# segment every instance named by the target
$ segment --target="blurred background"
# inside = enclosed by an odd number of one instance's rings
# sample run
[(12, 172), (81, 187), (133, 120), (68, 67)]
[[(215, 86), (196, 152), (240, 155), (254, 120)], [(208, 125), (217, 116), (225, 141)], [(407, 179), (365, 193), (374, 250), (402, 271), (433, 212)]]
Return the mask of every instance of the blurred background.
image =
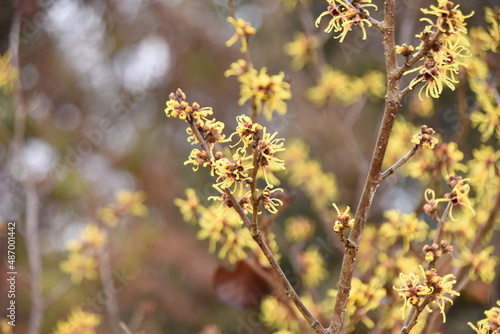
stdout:
[[(225, 0), (1, 0), (0, 10), (0, 53), (5, 54), (14, 35), (18, 36), (18, 65), (21, 91), (4, 92), (0, 98), (0, 218), (4, 232), (6, 221), (17, 221), (17, 321), (14, 333), (26, 333), (30, 309), (29, 260), (26, 254), (26, 179), (31, 179), (38, 200), (39, 238), (42, 262), (42, 292), (48, 293), (61, 286), (57, 298), (44, 311), (41, 333), (53, 333), (58, 320), (66, 318), (72, 305), (89, 306), (101, 288), (99, 281), (83, 280), (81, 284), (64, 288), (67, 276), (58, 265), (66, 256), (66, 243), (95, 218), (98, 207), (112, 202), (120, 189), (143, 190), (147, 195), (148, 217), (127, 220), (112, 230), (110, 258), (121, 320), (145, 333), (218, 333), (215, 323), (222, 333), (267, 333), (258, 321), (258, 309), (237, 310), (219, 301), (212, 287), (213, 273), (223, 263), (207, 251), (208, 242), (196, 240), (196, 228), (185, 223), (173, 200), (184, 195), (186, 187), (194, 188), (201, 197), (215, 195), (208, 175), (183, 165), (192, 147), (187, 141), (184, 122), (166, 118), (163, 111), (170, 92), (182, 87), (189, 100), (214, 108), (214, 117), (227, 123), (227, 135), (236, 124), (235, 116), (248, 112), (248, 105), (238, 106), (239, 90), (236, 78), (224, 78), (224, 71), (241, 56), (238, 45), (228, 48), (224, 44), (235, 32), (228, 21), (229, 11)], [(317, 69), (307, 66), (298, 71), (293, 70), (284, 48), (304, 26), (321, 41), (324, 62), (353, 76), (362, 75), (372, 69), (385, 71), (380, 33), (368, 28), (368, 39), (364, 41), (358, 28), (342, 44), (313, 26), (315, 18), (326, 9), (326, 1), (318, 0), (309, 1), (310, 10), (300, 2), (293, 11), (286, 10), (284, 2), (276, 0), (234, 0), (236, 15), (252, 23), (258, 32), (251, 40), (249, 47), (255, 67), (267, 66), (269, 74), (284, 72), (291, 85), (293, 98), (288, 102), (288, 113), (264, 124), (288, 140), (301, 137), (311, 148), (311, 156), (322, 163), (324, 171), (336, 173), (340, 202), (355, 208), (383, 108), (383, 98), (365, 99), (345, 108), (334, 101), (323, 107), (315, 107), (305, 97), (305, 91), (318, 82)], [(371, 219), (375, 220), (389, 207), (405, 210), (414, 206), (412, 198), (423, 189), (413, 188), (411, 179), (393, 178), (390, 194), (381, 188)], [(459, 127), (454, 94), (448, 90), (434, 105), (435, 113), (426, 119), (444, 138), (452, 137)], [(419, 44), (413, 33), (422, 27), (417, 8), (428, 5), (428, 1), (398, 1), (397, 43)], [(474, 10), (476, 14), (468, 21), (470, 26), (484, 25), (484, 7), (499, 4), (493, 0), (461, 2), (464, 14)], [(16, 113), (24, 113), (23, 156), (15, 156)], [(328, 260), (329, 271), (335, 272), (341, 258), (337, 250)], [(301, 201), (289, 210), (309, 215), (308, 203)], [(0, 286), (0, 309), (7, 307), (6, 288), (3, 282)], [(468, 301), (478, 305), (476, 313), (481, 315), (484, 298), (478, 296)], [(477, 133), (471, 132), (466, 142), (474, 147), (479, 141)], [(419, 115), (410, 116), (406, 104), (400, 111), (419, 125)], [(108, 323), (103, 321), (98, 333), (109, 333)], [(339, 125), (339, 115), (347, 118), (349, 126)], [(336, 286), (336, 274), (325, 285)], [(275, 224), (282, 224), (287, 216), (286, 212)], [(382, 8), (382, 1), (373, 1)]]

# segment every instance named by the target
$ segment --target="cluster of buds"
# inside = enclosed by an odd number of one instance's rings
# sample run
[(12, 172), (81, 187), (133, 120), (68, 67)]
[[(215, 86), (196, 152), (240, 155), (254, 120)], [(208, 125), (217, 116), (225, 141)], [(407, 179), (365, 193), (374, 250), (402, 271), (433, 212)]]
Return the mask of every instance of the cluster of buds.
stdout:
[(405, 43), (400, 46), (396, 46), (396, 53), (401, 55), (407, 58), (413, 53), (415, 49), (412, 45), (408, 45)]
[(418, 145), (421, 149), (429, 147), (427, 148), (433, 149), (436, 144), (438, 143), (438, 139), (434, 136), (435, 132), (434, 130), (426, 125), (422, 125), (421, 127), (421, 131), (417, 134), (413, 136), (411, 142)]
[(186, 100), (186, 96), (181, 89), (177, 89), (175, 93), (173, 92), (169, 94), (169, 101), (166, 102), (167, 107), (165, 110), (167, 117), (173, 117), (183, 119), (188, 121), (197, 120), (203, 117), (207, 117), (213, 113), (212, 108), (208, 107), (201, 108), (199, 104), (195, 102), (190, 105)]
[(337, 218), (334, 224), (333, 230), (343, 243), (350, 248), (354, 246), (351, 241), (345, 238), (343, 233), (345, 229), (349, 229), (354, 226), (355, 220), (351, 218), (349, 214), (350, 207), (348, 205), (345, 211), (341, 213), (339, 209), (335, 203), (331, 204), (333, 205), (337, 212)]
[(445, 254), (450, 253), (453, 251), (453, 246), (448, 244), (447, 240), (442, 240), (439, 244), (439, 245), (435, 243), (430, 246), (426, 244), (423, 248), (423, 251), (426, 252), (425, 259), (428, 261), (432, 262), (436, 262), (441, 256)]

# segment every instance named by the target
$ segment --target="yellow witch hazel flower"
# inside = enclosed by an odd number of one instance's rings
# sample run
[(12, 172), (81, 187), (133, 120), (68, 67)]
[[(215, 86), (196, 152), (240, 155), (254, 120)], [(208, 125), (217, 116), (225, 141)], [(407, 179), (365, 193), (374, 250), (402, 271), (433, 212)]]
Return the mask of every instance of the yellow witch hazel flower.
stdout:
[(367, 92), (367, 85), (373, 86), (374, 86), (372, 92), (379, 91), (375, 86), (379, 86), (373, 79), (377, 80), (381, 78), (380, 76), (368, 78), (373, 81), (366, 85), (364, 80), (358, 77), (350, 76), (339, 70), (334, 69), (330, 66), (326, 66), (322, 71), (319, 81), (316, 86), (309, 88), (306, 92), (306, 96), (311, 102), (317, 106), (324, 106), (329, 99), (337, 100), (343, 106), (349, 106), (358, 101), (361, 96)]
[(145, 192), (141, 191), (134, 192), (129, 190), (121, 190), (116, 197), (118, 205), (123, 208), (131, 215), (139, 217), (145, 217), (148, 213), (148, 209), (143, 203), (146, 198)]
[(228, 226), (231, 226), (235, 223), (234, 219), (227, 218), (230, 216), (222, 216), (217, 213), (215, 209), (212, 210), (211, 206), (207, 210), (203, 210), (199, 219), (199, 230), (197, 236), (200, 240), (209, 239), (209, 252), (212, 253), (216, 250), (217, 243), (220, 239), (221, 235), (223, 229), (227, 227), (225, 224), (232, 224)]
[(286, 114), (287, 110), (287, 106), (284, 100), (288, 100), (292, 97), (289, 83), (283, 80), (285, 76), (283, 72), (277, 75), (270, 76), (267, 72), (267, 68), (263, 67), (260, 71), (252, 68), (238, 78), (241, 84), (240, 87), (240, 97), (239, 104), (243, 105), (246, 101), (251, 100), (255, 107), (258, 113), (262, 112), (268, 121), (272, 119), (272, 113), (275, 111), (282, 115)]
[(190, 154), (188, 158), (189, 159), (184, 162), (184, 165), (193, 164), (193, 171), (197, 171), (199, 169), (199, 165), (205, 167), (210, 165), (211, 163), (210, 159), (207, 152), (203, 150), (195, 149), (193, 149)]
[(500, 142), (500, 105), (496, 105), (484, 102), (490, 99), (486, 96), (481, 96), (483, 99), (483, 111), (477, 109), (473, 111), (470, 117), (473, 126), (477, 128), (481, 133), (481, 140), (484, 142), (490, 139), (494, 135)]
[(245, 115), (241, 115), (236, 117), (237, 123), (236, 132), (231, 135), (231, 137), (234, 135), (238, 135), (240, 139), (237, 143), (232, 146), (232, 147), (236, 146), (241, 143), (243, 144), (243, 147), (238, 148), (238, 152), (243, 153), (241, 154), (246, 155), (246, 148), (252, 145), (257, 137), (256, 138), (257, 133), (263, 129), (262, 125), (253, 122), (251, 118)]
[[(222, 143), (227, 141), (225, 137), (222, 133), (225, 126), (224, 122), (217, 121), (214, 119), (198, 119), (193, 125), (198, 131), (208, 144), (213, 145), (218, 142)], [(198, 139), (190, 126), (186, 130), (186, 132), (189, 136), (187, 140), (189, 142), (193, 145), (199, 143)]]
[(75, 284), (80, 284), (83, 278), (94, 280), (98, 277), (96, 269), (97, 269), (97, 260), (92, 256), (80, 253), (70, 253), (68, 260), (61, 262), (60, 267), (62, 271), (71, 274), (71, 281)]
[[(427, 21), (430, 25), (426, 26), (421, 34), (416, 36), (421, 38), (421, 43), (417, 49), (425, 47), (430, 47), (430, 51), (426, 54), (426, 59), (422, 65), (406, 72), (405, 75), (411, 73), (418, 72), (418, 76), (410, 82), (409, 89), (413, 89), (417, 84), (424, 83), (419, 92), (419, 98), (425, 89), (425, 95), (438, 98), (443, 91), (444, 85), (448, 86), (451, 90), (455, 90), (455, 84), (459, 81), (454, 77), (459, 71), (459, 66), (467, 66), (459, 59), (469, 56), (468, 52), (468, 43), (465, 35), (467, 32), (465, 19), (473, 15), (473, 13), (466, 16), (458, 9), (459, 5), (455, 6), (453, 2), (445, 0), (438, 0), (438, 6), (431, 5), (429, 9), (422, 9), (422, 13), (436, 16), (435, 22), (428, 18), (422, 18), (421, 21)], [(432, 37), (439, 31), (443, 32), (436, 41), (431, 45)], [(400, 52), (404, 51), (400, 48)]]
[(268, 187), (272, 188), (273, 186), (269, 181), (267, 174), (271, 170), (285, 170), (284, 160), (277, 158), (276, 154), (285, 150), (284, 145), (284, 138), (275, 138), (278, 133), (276, 132), (272, 134), (268, 133), (264, 127), (262, 138), (257, 144), (256, 150), (257, 156), (257, 164), (262, 168), (264, 172), (264, 176)]
[(94, 251), (101, 247), (106, 242), (106, 236), (101, 230), (95, 223), (91, 223), (86, 226), (85, 229), (81, 231), (78, 238), (69, 241), (67, 247), (70, 252), (81, 252), (87, 250)]
[(118, 222), (120, 217), (122, 217), (127, 214), (138, 217), (146, 217), (149, 211), (147, 207), (143, 203), (146, 197), (145, 193), (141, 191), (134, 192), (129, 190), (120, 190), (116, 196), (117, 204), (108, 204), (98, 209), (98, 217), (109, 226), (115, 226)]
[(299, 328), (296, 318), (296, 314), (292, 313), (294, 310), (290, 311), (288, 307), (282, 303), (273, 296), (269, 295), (262, 300), (260, 307), (261, 312), (260, 319), (267, 327), (272, 328), (279, 328), (283, 330), (287, 329), (293, 333), (297, 333)]
[(461, 295), (457, 291), (453, 290), (453, 285), (457, 282), (453, 274), (449, 274), (442, 277), (438, 275), (435, 270), (425, 270), (420, 266), (423, 276), (420, 280), (420, 276), (413, 273), (406, 275), (401, 273), (400, 276), (401, 284), (399, 288), (394, 287), (392, 288), (399, 292), (399, 296), (404, 299), (404, 304), (402, 308), (402, 317), (404, 318), (407, 311), (411, 305), (416, 306), (421, 306), (426, 305), (429, 312), (430, 310), (428, 307), (430, 303), (437, 305), (443, 317), (443, 323), (446, 322), (445, 307), (446, 302), (453, 304), (453, 300), (449, 297)]
[(249, 22), (247, 22), (241, 18), (227, 17), (227, 21), (231, 23), (236, 31), (234, 35), (226, 42), (226, 46), (228, 47), (232, 46), (235, 42), (239, 40), (241, 44), (240, 52), (246, 52), (248, 44), (247, 43), (248, 38), (254, 35), (256, 32), (255, 28), (253, 28)]
[(489, 35), (491, 36), (492, 42), (490, 47), (493, 52), (500, 53), (500, 14), (500, 10), (497, 8), (494, 9), (486, 7), (485, 10), (485, 20), (491, 25), (488, 29)]
[(326, 264), (316, 246), (311, 246), (299, 255), (298, 261), (299, 269), (302, 274), (302, 278), (306, 286), (313, 288), (317, 287), (327, 277), (328, 273), (326, 269)]
[(437, 209), (438, 204), (442, 202), (448, 202), (452, 204), (449, 215), (452, 221), (456, 221), (453, 215), (453, 208), (457, 206), (466, 208), (470, 210), (474, 215), (475, 212), (468, 196), (470, 189), (470, 185), (464, 182), (468, 182), (470, 179), (463, 179), (459, 176), (451, 175), (448, 178), (448, 183), (452, 191), (445, 194), (444, 198), (436, 199), (434, 190), (430, 189), (426, 190), (424, 195), (426, 202), (424, 206), (424, 211), (430, 215), (432, 215)]
[(285, 235), (288, 241), (293, 242), (303, 242), (307, 240), (314, 235), (315, 227), (313, 223), (309, 218), (301, 216), (297, 217), (292, 217), (288, 218), (285, 222)]
[(245, 73), (246, 73), (249, 67), (247, 61), (243, 59), (239, 59), (231, 64), (229, 69), (224, 72), (224, 76), (226, 77), (233, 76), (240, 76)]
[(277, 188), (271, 191), (268, 187), (263, 190), (260, 198), (263, 205), (265, 209), (274, 214), (278, 212), (278, 206), (284, 205), (283, 204), (283, 202), (279, 199), (272, 196), (274, 192), (278, 191), (283, 192), (282, 188)]
[(315, 50), (319, 45), (319, 43), (316, 37), (312, 35), (309, 36), (300, 32), (295, 34), (294, 41), (286, 44), (284, 48), (286, 54), (292, 57), (292, 61), (291, 65), (292, 69), (297, 71), (304, 67), (308, 63), (315, 60), (317, 56)]
[(478, 334), (497, 334), (500, 327), (500, 300), (496, 302), (499, 307), (494, 307), (484, 312), (487, 317), (477, 322), (477, 327), (472, 324), (469, 321), (468, 325)]
[(247, 228), (242, 228), (237, 230), (225, 230), (225, 239), (222, 244), (221, 248), (218, 255), (222, 259), (227, 259), (231, 263), (235, 263), (244, 259), (248, 257), (247, 250), (257, 247)]
[[(429, 9), (420, 9), (425, 14), (433, 15), (437, 17), (437, 26), (442, 32), (449, 33), (467, 33), (465, 19), (470, 17), (475, 13), (473, 12), (468, 15), (465, 15), (458, 9), (460, 5), (456, 5), (452, 2), (447, 0), (438, 0), (438, 6), (431, 5)], [(426, 21), (432, 25), (436, 24), (428, 18), (422, 18), (421, 21)]]
[(226, 189), (233, 187), (231, 190), (233, 193), (239, 186), (240, 194), (243, 189), (243, 183), (246, 181), (250, 181), (251, 177), (246, 173), (253, 167), (241, 157), (237, 154), (233, 154), (233, 162), (226, 158), (222, 158), (217, 160), (213, 162), (214, 173), (217, 178), (216, 180), (217, 182), (214, 186), (218, 191), (222, 193)]
[(99, 315), (92, 313), (83, 311), (80, 307), (72, 310), (72, 312), (67, 321), (59, 321), (57, 324), (57, 328), (53, 334), (96, 334), (96, 327), (100, 324), (101, 320)]
[(371, 4), (371, 0), (363, 0), (350, 2), (341, 0), (326, 0), (329, 4), (326, 11), (319, 16), (316, 21), (316, 27), (319, 27), (322, 17), (330, 15), (331, 17), (330, 22), (324, 31), (329, 34), (332, 30), (339, 33), (335, 38), (340, 38), (340, 42), (342, 42), (347, 34), (352, 28), (352, 26), (356, 25), (360, 27), (363, 33), (363, 39), (366, 39), (366, 32), (365, 23), (369, 27), (373, 25), (369, 20), (365, 18), (364, 13), (368, 13), (365, 7), (373, 7), (377, 8), (377, 5)]
[(487, 284), (489, 284), (494, 280), (495, 276), (495, 268), (499, 261), (498, 257), (492, 255), (495, 249), (494, 246), (490, 246), (480, 251), (478, 254), (472, 253), (469, 249), (465, 248), (461, 251), (461, 259), (455, 261), (460, 265), (470, 265), (469, 273), (469, 277), (473, 282), (479, 279)]
[(472, 184), (478, 189), (483, 189), (491, 185), (491, 181), (500, 170), (500, 150), (495, 151), (493, 147), (489, 146), (482, 145), (477, 149), (473, 149), (473, 159), (468, 161), (469, 175)]
[(196, 211), (200, 204), (200, 200), (197, 195), (195, 190), (191, 188), (187, 188), (185, 191), (186, 196), (186, 200), (179, 198), (174, 199), (174, 203), (179, 209), (183, 217), (184, 221), (188, 222), (192, 222), (194, 220)]
[(341, 213), (338, 207), (335, 203), (331, 204), (333, 205), (337, 213), (337, 219), (334, 224), (333, 228), (335, 232), (341, 232), (346, 228), (352, 228), (354, 225), (355, 220), (351, 218), (349, 214), (348, 213), (351, 207), (347, 206), (345, 210)]
[(389, 221), (383, 223), (380, 227), (379, 233), (389, 240), (386, 240), (392, 244), (393, 244), (396, 239), (401, 238), (404, 244), (403, 248), (406, 252), (408, 250), (412, 241), (422, 242), (427, 238), (428, 226), (424, 221), (419, 220), (415, 213), (404, 214), (397, 210), (389, 210), (384, 213), (384, 217)]

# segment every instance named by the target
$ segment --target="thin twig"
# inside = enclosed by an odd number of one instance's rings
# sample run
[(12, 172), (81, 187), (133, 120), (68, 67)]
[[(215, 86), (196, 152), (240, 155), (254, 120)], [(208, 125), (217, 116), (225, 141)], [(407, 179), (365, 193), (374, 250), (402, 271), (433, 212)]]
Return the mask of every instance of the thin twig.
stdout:
[(391, 175), (399, 168), (405, 164), (417, 151), (419, 147), (419, 145), (415, 145), (410, 149), (411, 150), (407, 153), (398, 161), (392, 166), (385, 171), (381, 173), (380, 177), (380, 181), (384, 180), (386, 178)]
[(40, 333), (41, 323), (43, 316), (44, 302), (42, 296), (42, 289), (41, 285), (42, 273), (42, 263), (39, 240), (39, 205), (40, 203), (35, 184), (33, 180), (26, 180), (24, 184), (26, 196), (26, 239), (28, 258), (31, 276), (30, 284), (31, 290), (31, 297), (32, 303), (30, 316), (29, 329), (29, 334), (36, 334)]
[[(40, 201), (37, 190), (36, 182), (32, 179), (32, 175), (25, 175), (22, 184), (26, 198), (26, 211), (25, 215), (26, 231), (26, 247), (30, 271), (31, 307), (28, 331), (29, 334), (36, 334), (40, 333), (44, 307), (41, 282), (42, 276), (42, 263), (40, 246), (39, 241), (39, 217)], [(15, 125), (13, 147), (14, 153), (18, 162), (24, 163), (24, 148), (25, 126), (27, 111), (23, 96), (21, 82), (18, 78), (14, 86), (13, 97), (16, 111), (15, 116)], [(20, 12), (16, 12), (14, 17), (9, 48), (12, 56), (11, 60), (14, 67), (20, 69), (19, 52), (19, 38), (21, 22)]]
[(118, 304), (116, 299), (115, 290), (113, 284), (113, 280), (110, 263), (109, 256), (109, 250), (106, 245), (100, 248), (98, 260), (100, 277), (103, 288), (107, 291), (105, 305), (106, 311), (108, 314), (112, 333), (116, 334), (120, 334), (119, 322), (120, 324)]
[(120, 321), (119, 324), (119, 325), (125, 334), (133, 334), (133, 333), (128, 327), (125, 323)]
[(45, 309), (49, 307), (61, 297), (72, 287), (72, 283), (68, 276), (66, 278), (61, 281), (53, 288), (52, 289), (46, 298), (44, 302), (44, 307)]
[(409, 334), (411, 330), (417, 323), (418, 318), (419, 316), (426, 307), (432, 300), (433, 296), (432, 295), (428, 295), (424, 300), (422, 304), (421, 305), (413, 306), (410, 311), (408, 315), (407, 319), (400, 333), (401, 334)]
[[(259, 229), (255, 235), (252, 236), (259, 246), (268, 260), (283, 286), (288, 297), (292, 299), (295, 305), (299, 311), (308, 322), (309, 325), (318, 333), (326, 333), (325, 330), (309, 311), (302, 302), (278, 263), (274, 256), (270, 250)], [(232, 201), (233, 207), (240, 217), (248, 227), (251, 223), (240, 204), (236, 201), (232, 197)]]

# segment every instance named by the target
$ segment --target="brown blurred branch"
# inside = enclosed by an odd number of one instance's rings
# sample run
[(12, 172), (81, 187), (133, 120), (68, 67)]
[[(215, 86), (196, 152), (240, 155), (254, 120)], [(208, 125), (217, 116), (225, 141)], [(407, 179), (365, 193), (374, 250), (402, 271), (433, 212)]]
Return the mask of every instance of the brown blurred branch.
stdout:
[[(20, 168), (24, 168), (25, 175), (22, 175), (22, 186), (24, 190), (26, 201), (25, 221), (26, 225), (26, 248), (30, 273), (31, 305), (28, 334), (39, 334), (43, 317), (44, 303), (42, 296), (41, 275), (42, 277), (42, 263), (39, 239), (39, 215), (40, 201), (37, 190), (36, 182), (29, 173), (28, 169), (24, 165), (24, 141), (25, 136), (26, 108), (23, 97), (21, 82), (19, 77), (14, 86), (13, 94), (15, 109), (15, 122), (13, 146), (13, 150), (17, 163), (23, 164)], [(11, 59), (13, 67), (20, 68), (19, 53), (19, 41), (21, 22), (20, 12), (16, 12), (13, 21), (10, 44)]]
[[(106, 295), (105, 307), (109, 317), (109, 321), (111, 326), (111, 330), (113, 334), (120, 334), (120, 324), (118, 304), (116, 299), (114, 286), (109, 257), (109, 250), (106, 244), (100, 250), (98, 257), (99, 272), (102, 286), (108, 293)], [(110, 238), (106, 238), (107, 240)]]

